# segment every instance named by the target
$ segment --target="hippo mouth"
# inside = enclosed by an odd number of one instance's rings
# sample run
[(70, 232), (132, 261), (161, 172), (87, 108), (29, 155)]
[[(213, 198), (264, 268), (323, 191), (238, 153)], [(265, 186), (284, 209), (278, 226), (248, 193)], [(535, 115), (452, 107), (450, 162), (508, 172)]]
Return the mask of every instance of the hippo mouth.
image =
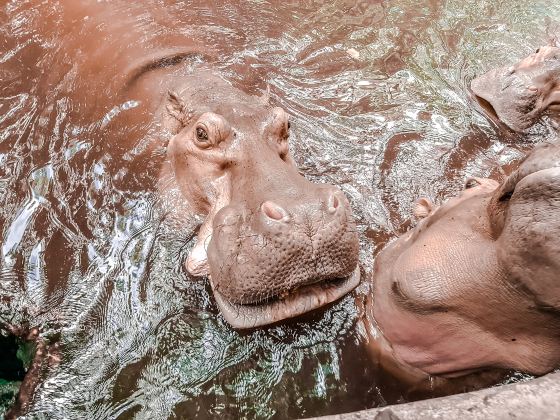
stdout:
[(473, 95), (475, 99), (478, 103), (482, 109), (490, 119), (496, 123), (500, 123), (500, 119), (498, 114), (496, 110), (489, 100), (485, 98), (477, 93), (473, 91)]
[(276, 296), (260, 302), (245, 304), (234, 303), (217, 290), (211, 279), (210, 283), (218, 306), (227, 322), (237, 329), (247, 329), (275, 323), (290, 318), (296, 317), (305, 313), (312, 311), (339, 299), (355, 288), (360, 283), (360, 269), (358, 264), (350, 276), (313, 283), (293, 290), (286, 296)]

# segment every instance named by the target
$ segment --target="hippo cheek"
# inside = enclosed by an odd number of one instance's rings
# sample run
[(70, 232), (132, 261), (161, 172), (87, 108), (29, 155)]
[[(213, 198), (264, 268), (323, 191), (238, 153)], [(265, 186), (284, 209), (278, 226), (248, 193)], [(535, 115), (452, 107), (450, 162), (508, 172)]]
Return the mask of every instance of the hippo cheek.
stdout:
[(499, 257), (505, 262), (512, 277), (523, 285), (535, 296), (536, 300), (541, 308), (560, 310), (560, 284), (558, 280), (558, 273), (560, 269), (560, 220), (558, 216), (560, 209), (560, 167), (552, 167), (531, 173), (518, 182), (511, 198), (503, 232), (498, 241)]

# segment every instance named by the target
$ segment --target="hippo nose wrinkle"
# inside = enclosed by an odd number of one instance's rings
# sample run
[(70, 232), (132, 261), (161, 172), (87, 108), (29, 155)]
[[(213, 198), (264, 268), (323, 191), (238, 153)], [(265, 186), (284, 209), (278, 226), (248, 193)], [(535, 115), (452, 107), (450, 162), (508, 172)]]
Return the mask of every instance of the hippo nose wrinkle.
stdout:
[(262, 204), (261, 209), (265, 216), (274, 221), (280, 221), (289, 222), (289, 215), (286, 210), (277, 204), (271, 201), (266, 201)]

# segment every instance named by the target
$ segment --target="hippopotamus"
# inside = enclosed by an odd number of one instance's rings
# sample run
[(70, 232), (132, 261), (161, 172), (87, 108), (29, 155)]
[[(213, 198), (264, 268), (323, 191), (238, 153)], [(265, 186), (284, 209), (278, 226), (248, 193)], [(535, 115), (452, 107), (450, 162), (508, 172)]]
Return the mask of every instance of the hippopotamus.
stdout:
[(537, 146), (503, 182), (482, 178), (469, 178), (461, 193), (438, 207), (427, 199), (417, 201), (415, 213), (420, 220), (415, 227), (388, 245), (376, 258), (373, 277), (374, 281), (373, 296), (367, 307), (372, 314), (381, 334), (375, 345), (388, 362), (412, 377), (421, 378), (427, 375), (452, 378), (487, 369), (512, 369), (537, 375), (544, 374), (560, 366), (560, 204), (560, 143), (542, 143)]
[(168, 146), (168, 160), (162, 170), (162, 194), (174, 184), (196, 213), (205, 216), (196, 243), (185, 263), (187, 271), (196, 276), (209, 276), (216, 301), (225, 319), (236, 328), (250, 328), (265, 325), (308, 312), (335, 300), (352, 290), (359, 283), (358, 252), (359, 243), (348, 200), (339, 188), (325, 184), (315, 184), (305, 179), (299, 172), (289, 151), (290, 117), (282, 108), (269, 106), (267, 98), (251, 96), (234, 87), (213, 71), (200, 71), (175, 79), (162, 108), (164, 125), (173, 135)]
[[(289, 149), (290, 117), (281, 107), (272, 105), (267, 91), (237, 82), (236, 86), (219, 71), (217, 53), (190, 32), (182, 31), (166, 13), (165, 8), (150, 10), (153, 19), (140, 19), (145, 4), (88, 1), (78, 2), (60, 0), (55, 13), (46, 5), (45, 19), (37, 19), (35, 32), (57, 39), (56, 57), (43, 58), (40, 63), (50, 62), (44, 81), (46, 96), (62, 92), (69, 103), (69, 122), (81, 127), (95, 127), (100, 133), (101, 146), (115, 163), (114, 179), (138, 177), (137, 187), (151, 188), (146, 181), (150, 176), (160, 178), (154, 187), (161, 203), (169, 206), (168, 196), (180, 197), (173, 202), (181, 211), (164, 210), (178, 224), (196, 214), (202, 219), (196, 243), (185, 263), (186, 271), (195, 276), (208, 276), (217, 304), (226, 320), (235, 328), (250, 328), (273, 323), (308, 312), (338, 299), (357, 286), (360, 279), (358, 264), (358, 237), (347, 198), (337, 186), (310, 182), (299, 171)], [(160, 160), (157, 148), (163, 146), (167, 152)], [(147, 156), (140, 164), (137, 149)], [(156, 172), (141, 177), (140, 171)], [(158, 22), (165, 22), (164, 29), (157, 27)], [(129, 157), (134, 149), (136, 162)], [(129, 191), (130, 185), (118, 187)]]
[(539, 48), (532, 54), (524, 58), (514, 65), (496, 68), (474, 79), (471, 83), (471, 89), (487, 110), (513, 131), (524, 132), (545, 115), (558, 122), (560, 121), (560, 48), (553, 46), (544, 46)]

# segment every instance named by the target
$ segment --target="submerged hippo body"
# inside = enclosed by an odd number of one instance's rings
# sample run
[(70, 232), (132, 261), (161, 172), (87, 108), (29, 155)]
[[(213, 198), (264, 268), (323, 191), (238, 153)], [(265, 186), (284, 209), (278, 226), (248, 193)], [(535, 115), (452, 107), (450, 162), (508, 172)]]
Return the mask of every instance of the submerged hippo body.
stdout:
[(474, 93), (485, 105), (489, 105), (491, 114), (495, 113), (498, 119), (514, 131), (523, 132), (529, 128), (545, 115), (560, 123), (560, 47), (545, 46), (538, 49), (532, 54), (513, 65), (494, 69), (474, 79), (470, 85)]
[(417, 373), (453, 377), (488, 368), (514, 369), (535, 374), (545, 374), (560, 365), (560, 145), (543, 144), (538, 146), (504, 182), (475, 178), (469, 180), (464, 192), (436, 209), (426, 199), (419, 202), (417, 213), (426, 216), (415, 228), (386, 247), (377, 258), (374, 275), (375, 288), (372, 308), (375, 319), (383, 335), (382, 339), (390, 356), (404, 369)]

